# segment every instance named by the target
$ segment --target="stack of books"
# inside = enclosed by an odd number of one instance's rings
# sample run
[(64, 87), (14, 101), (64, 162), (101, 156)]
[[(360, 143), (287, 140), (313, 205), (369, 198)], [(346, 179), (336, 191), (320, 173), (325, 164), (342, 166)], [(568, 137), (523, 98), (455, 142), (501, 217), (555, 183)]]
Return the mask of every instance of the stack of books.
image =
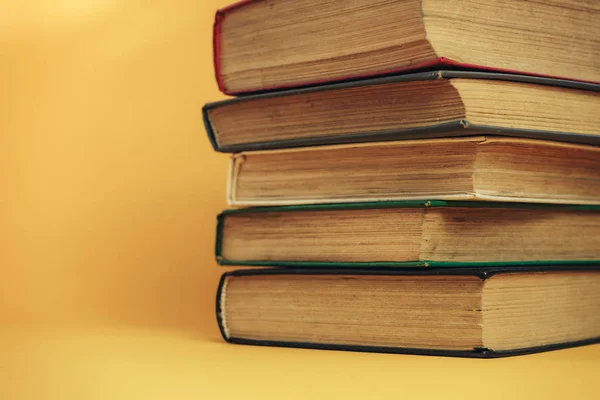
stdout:
[(218, 216), (216, 257), (219, 264), (264, 267), (223, 274), (217, 297), (217, 317), (224, 339), (230, 343), (347, 350), (485, 357), (520, 354), (600, 342), (600, 84), (600, 18), (600, 3), (562, 0), (528, 2), (513, 0), (252, 0), (239, 3), (217, 12), (214, 34), (216, 76), (222, 92), (239, 97), (206, 105), (202, 113), (215, 151), (232, 153), (227, 197), (232, 208)]

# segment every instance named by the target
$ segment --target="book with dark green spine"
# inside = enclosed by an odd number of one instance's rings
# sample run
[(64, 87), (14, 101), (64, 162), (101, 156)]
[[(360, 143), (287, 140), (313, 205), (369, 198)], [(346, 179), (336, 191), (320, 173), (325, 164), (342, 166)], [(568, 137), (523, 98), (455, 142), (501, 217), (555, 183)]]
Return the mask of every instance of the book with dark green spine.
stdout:
[(248, 208), (224, 211), (218, 218), (216, 256), (218, 263), (224, 265), (306, 267), (437, 267), (563, 265), (596, 265), (600, 263), (600, 206), (573, 206), (518, 203), (459, 202), (435, 201), (415, 201), (384, 202)]

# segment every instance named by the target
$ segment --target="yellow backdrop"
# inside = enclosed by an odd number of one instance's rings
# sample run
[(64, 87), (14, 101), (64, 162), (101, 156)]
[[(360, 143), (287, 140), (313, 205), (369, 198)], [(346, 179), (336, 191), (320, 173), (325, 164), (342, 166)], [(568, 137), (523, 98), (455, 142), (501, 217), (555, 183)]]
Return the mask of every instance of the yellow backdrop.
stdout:
[(338, 398), (503, 398), (519, 396), (530, 398), (599, 398), (600, 346), (595, 346), (517, 358), (487, 361), (233, 346), (222, 343), (214, 318), (214, 297), (220, 270), (213, 260), (215, 215), (223, 208), (228, 157), (213, 153), (200, 121), (203, 103), (221, 99), (213, 77), (211, 42), (213, 13), (228, 0), (158, 0), (151, 2), (116, 0), (4, 0), (0, 10), (0, 399), (81, 399)]

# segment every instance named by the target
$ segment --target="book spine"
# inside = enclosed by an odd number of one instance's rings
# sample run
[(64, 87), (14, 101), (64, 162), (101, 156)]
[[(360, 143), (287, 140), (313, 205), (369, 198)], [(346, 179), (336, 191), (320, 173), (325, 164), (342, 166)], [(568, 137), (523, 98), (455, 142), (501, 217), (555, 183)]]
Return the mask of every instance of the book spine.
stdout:
[(204, 125), (210, 142), (214, 150), (218, 152), (222, 151), (216, 140), (216, 138), (208, 112), (209, 107), (208, 105), (203, 107), (202, 112), (202, 116)]
[(237, 199), (237, 193), (238, 179), (242, 165), (247, 157), (242, 153), (233, 154), (230, 158), (228, 180), (226, 190), (226, 201), (229, 206), (235, 206), (239, 203)]
[(221, 9), (217, 11), (213, 27), (213, 58), (215, 75), (219, 90), (226, 95), (234, 95), (235, 93), (231, 92), (226, 88), (223, 80), (223, 76), (221, 72), (221, 32), (222, 22), (228, 12), (229, 12), (242, 7), (248, 4), (257, 1), (255, 0), (243, 0)]
[(217, 216), (217, 221), (215, 247), (215, 256), (216, 260), (219, 265), (224, 265), (223, 260), (221, 254), (223, 235), (223, 227), (225, 215), (222, 213)]
[(213, 28), (213, 60), (214, 64), (215, 76), (218, 86), (219, 90), (227, 95), (227, 90), (224, 84), (221, 71), (221, 31), (222, 21), (224, 17), (224, 10), (220, 10), (216, 12)]

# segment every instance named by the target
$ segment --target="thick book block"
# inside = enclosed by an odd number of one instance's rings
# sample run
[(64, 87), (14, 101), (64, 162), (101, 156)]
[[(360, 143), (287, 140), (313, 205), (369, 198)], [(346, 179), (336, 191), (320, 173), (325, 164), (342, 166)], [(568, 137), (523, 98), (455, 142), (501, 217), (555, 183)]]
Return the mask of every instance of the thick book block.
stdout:
[(394, 201), (388, 202), (354, 203), (252, 208), (227, 210), (218, 217), (216, 252), (217, 261), (223, 265), (322, 267), (428, 267), (542, 265), (580, 264), (586, 265), (600, 264), (600, 206), (569, 206), (515, 203), (468, 202), (452, 201)]
[(600, 85), (515, 75), (457, 71), (433, 71), (427, 72), (251, 96), (207, 104), (203, 109), (203, 118), (211, 143), (218, 152), (233, 152), (276, 149), (318, 145), (476, 135), (500, 135), (594, 144), (600, 144)]
[(592, 1), (574, 3), (568, 0), (527, 1), (515, 0), (251, 0), (239, 2), (217, 12), (214, 27), (214, 60), (216, 76), (220, 89), (227, 94), (239, 94), (313, 85), (329, 82), (383, 75), (436, 67), (471, 68), (549, 76), (596, 82), (600, 81), (600, 23), (600, 3)]
[(217, 318), (223, 338), (230, 343), (320, 349), (399, 353), (486, 358), (525, 354), (600, 342), (600, 271), (597, 266), (586, 270), (563, 267), (501, 269), (482, 268), (470, 269), (443, 269), (386, 271), (378, 270), (303, 270), (281, 269), (235, 271), (223, 275), (217, 294)]

